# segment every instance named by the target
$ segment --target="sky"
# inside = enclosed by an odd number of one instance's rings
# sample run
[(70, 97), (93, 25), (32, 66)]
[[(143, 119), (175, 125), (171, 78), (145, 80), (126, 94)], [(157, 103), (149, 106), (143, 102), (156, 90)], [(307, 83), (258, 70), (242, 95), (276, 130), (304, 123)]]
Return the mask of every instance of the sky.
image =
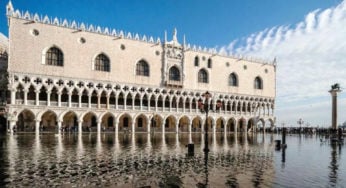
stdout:
[[(331, 125), (331, 97), (328, 91), (333, 83), (340, 83), (341, 87), (346, 87), (346, 0), (263, 0), (259, 1), (249, 0), (187, 0), (183, 1), (171, 0), (98, 0), (51, 0), (47, 1), (33, 0), (12, 0), (14, 8), (53, 17), (81, 22), (144, 35), (164, 38), (164, 30), (171, 36), (173, 29), (177, 28), (178, 38), (181, 42), (184, 34), (188, 43), (199, 46), (218, 49), (224, 52), (272, 60), (276, 57), (277, 63), (277, 92), (275, 108), (276, 126), (297, 126), (298, 119), (303, 118), (305, 125), (325, 127)], [(346, 91), (339, 93), (338, 102), (338, 120), (339, 124), (346, 122)], [(7, 36), (8, 32), (5, 8), (8, 0), (0, 0), (0, 32)]]

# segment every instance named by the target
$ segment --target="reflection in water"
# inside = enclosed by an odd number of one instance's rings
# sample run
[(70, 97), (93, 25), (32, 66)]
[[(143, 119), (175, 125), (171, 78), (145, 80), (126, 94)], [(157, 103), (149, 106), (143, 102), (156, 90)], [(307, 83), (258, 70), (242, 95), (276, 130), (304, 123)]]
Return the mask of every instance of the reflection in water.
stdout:
[(18, 148), (16, 135), (10, 134), (8, 137), (7, 145), (8, 151), (8, 157), (9, 165), (8, 174), (10, 177), (10, 178), (15, 176), (16, 172), (15, 166), (16, 164), (16, 159), (18, 158), (19, 152)]
[[(199, 134), (188, 135), (180, 134), (145, 134), (115, 135), (101, 133), (103, 134), (71, 134), (51, 136), (53, 135), (43, 134), (38, 137), (34, 136), (16, 135), (8, 137), (7, 149), (9, 166), (6, 170), (11, 186), (27, 186), (32, 187), (45, 185), (49, 187), (59, 186), (78, 187), (87, 185), (91, 187), (101, 187), (132, 186), (139, 187), (150, 186), (155, 187), (167, 185), (177, 185), (181, 187), (196, 187), (196, 185), (208, 185), (212, 187), (231, 187), (239, 185), (246, 187), (251, 186), (270, 186), (273, 179), (274, 166), (273, 159), (273, 148), (265, 152), (262, 145), (258, 145), (254, 136), (250, 135), (246, 137), (240, 138), (242, 145), (238, 145), (237, 136), (231, 135), (213, 135), (209, 143), (213, 152), (207, 153), (197, 149), (193, 157), (187, 155), (187, 144), (194, 140), (195, 147), (204, 149), (204, 137)], [(218, 139), (223, 146), (219, 147), (217, 143)], [(55, 149), (55, 153), (50, 151)]]
[(78, 142), (77, 148), (77, 152), (76, 152), (77, 154), (78, 164), (82, 164), (82, 160), (84, 156), (84, 149), (82, 137), (82, 134), (78, 134), (78, 140), (77, 144)]
[(57, 139), (56, 152), (56, 157), (59, 163), (60, 159), (61, 161), (63, 150), (64, 152), (64, 147), (62, 141), (62, 136), (64, 135), (59, 134), (57, 135), (55, 135)]
[(330, 164), (328, 168), (330, 169), (329, 178), (330, 185), (334, 187), (337, 185), (338, 175), (339, 164), (338, 163), (338, 157), (337, 148), (339, 145), (339, 154), (341, 154), (341, 145), (337, 143), (332, 143), (331, 146), (332, 150), (331, 151), (331, 159)]
[(97, 133), (96, 148), (96, 152), (98, 156), (102, 156), (103, 152), (102, 144), (101, 139), (101, 133)]

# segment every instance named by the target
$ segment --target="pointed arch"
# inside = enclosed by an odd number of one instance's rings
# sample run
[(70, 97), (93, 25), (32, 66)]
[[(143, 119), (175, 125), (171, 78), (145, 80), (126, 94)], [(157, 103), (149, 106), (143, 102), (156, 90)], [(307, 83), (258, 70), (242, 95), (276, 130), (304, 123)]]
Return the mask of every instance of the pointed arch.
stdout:
[(237, 74), (233, 72), (233, 74), (232, 72), (229, 76), (229, 81), (228, 82), (229, 86), (238, 87), (239, 85), (238, 78)]
[(197, 67), (199, 66), (199, 57), (197, 56), (195, 56), (194, 61), (194, 66)]
[(110, 61), (109, 57), (105, 54), (103, 53), (101, 53), (97, 55), (94, 59), (94, 70), (99, 71), (110, 72)]
[(149, 77), (150, 75), (150, 71), (149, 64), (143, 59), (139, 60), (136, 64), (136, 75), (141, 76), (145, 76)]
[(261, 77), (259, 76), (257, 76), (254, 81), (254, 88), (257, 89), (263, 89), (263, 81)]
[(200, 69), (198, 73), (198, 82), (201, 83), (209, 83), (209, 81), (208, 72), (204, 69)]
[(43, 53), (42, 59), (43, 64), (55, 66), (63, 66), (64, 64), (64, 55), (61, 49), (58, 47), (54, 45), (53, 46), (49, 48), (44, 50)]
[(180, 71), (176, 66), (172, 66), (169, 70), (169, 80), (174, 81), (180, 81), (181, 79)]

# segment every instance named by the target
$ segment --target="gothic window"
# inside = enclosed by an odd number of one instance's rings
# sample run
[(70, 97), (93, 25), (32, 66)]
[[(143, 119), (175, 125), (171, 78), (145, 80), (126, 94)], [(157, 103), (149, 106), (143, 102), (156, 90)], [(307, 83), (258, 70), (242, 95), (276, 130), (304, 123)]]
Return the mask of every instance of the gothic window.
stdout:
[(236, 86), (237, 88), (238, 84), (238, 79), (236, 74), (235, 73), (231, 73), (229, 76), (229, 86)]
[(198, 72), (198, 82), (203, 83), (208, 83), (208, 74), (206, 70), (202, 69)]
[(257, 76), (254, 81), (254, 88), (257, 89), (263, 89), (263, 84), (262, 79), (258, 76)]
[(194, 64), (197, 68), (199, 65), (199, 57), (197, 55), (194, 60)]
[(99, 71), (110, 72), (110, 62), (109, 58), (105, 55), (104, 54), (100, 54), (96, 57), (95, 62), (95, 70)]
[(143, 60), (140, 60), (136, 65), (136, 75), (145, 76), (149, 76), (149, 66), (147, 62)]
[(175, 66), (174, 66), (170, 68), (169, 73), (169, 80), (176, 81), (180, 81), (180, 73), (179, 69)]
[(210, 57), (208, 60), (208, 68), (212, 68), (212, 59)]
[(63, 54), (61, 50), (56, 47), (52, 47), (46, 52), (45, 59), (45, 64), (49, 65), (58, 66), (63, 66)]

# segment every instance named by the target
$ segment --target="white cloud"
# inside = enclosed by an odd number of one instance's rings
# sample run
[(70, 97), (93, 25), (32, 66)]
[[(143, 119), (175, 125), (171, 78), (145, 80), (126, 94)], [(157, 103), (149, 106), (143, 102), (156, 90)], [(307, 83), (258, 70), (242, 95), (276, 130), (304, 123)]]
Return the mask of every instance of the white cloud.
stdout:
[[(304, 21), (297, 23), (295, 27), (285, 26), (278, 26), (272, 27), (251, 35), (247, 38), (238, 42), (234, 41), (230, 44), (232, 52), (264, 58), (277, 58), (277, 111), (279, 121), (296, 122), (296, 118), (305, 114), (306, 118), (310, 118), (310, 121), (321, 124), (330, 120), (330, 104), (328, 107), (329, 94), (327, 91), (333, 83), (339, 82), (342, 86), (346, 86), (346, 1), (342, 1), (338, 6), (322, 10), (314, 10), (307, 14)], [(291, 106), (297, 104), (308, 104), (309, 113), (304, 106), (299, 106), (302, 110), (289, 110)], [(340, 121), (346, 121), (345, 108), (341, 106), (344, 113), (339, 113)], [(323, 108), (317, 108), (320, 104), (324, 104)], [(244, 46), (239, 46), (242, 42), (246, 42)], [(321, 98), (326, 101), (316, 101)], [(345, 101), (341, 105), (346, 105)], [(342, 93), (341, 98), (345, 97)], [(280, 115), (286, 114), (285, 117)]]

